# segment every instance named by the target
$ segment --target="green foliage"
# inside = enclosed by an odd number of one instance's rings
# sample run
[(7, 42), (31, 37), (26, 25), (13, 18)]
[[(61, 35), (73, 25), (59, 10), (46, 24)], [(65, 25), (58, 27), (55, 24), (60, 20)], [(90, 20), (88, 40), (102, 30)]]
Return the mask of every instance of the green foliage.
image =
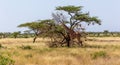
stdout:
[(17, 27), (27, 27), (31, 29), (35, 29), (40, 27), (39, 23), (41, 22), (30, 22), (28, 23), (21, 24)]
[(20, 24), (18, 27), (25, 27), (30, 28), (28, 29), (35, 31), (33, 32), (40, 31), (46, 30), (46, 27), (48, 30), (47, 26), (48, 27), (53, 24), (54, 21), (52, 20), (47, 19), (49, 20), (40, 20), (32, 22)]
[(103, 34), (104, 33), (109, 33), (109, 31), (108, 30), (104, 30)]
[(1, 55), (0, 56), (0, 65), (14, 65), (15, 61), (7, 57), (5, 57)]
[(21, 24), (17, 27), (26, 27), (33, 31), (34, 32), (34, 36), (33, 43), (36, 41), (37, 37), (44, 33), (45, 33), (51, 29), (51, 25), (52, 26), (54, 21), (52, 20), (48, 20), (50, 19), (46, 20), (40, 20), (33, 22), (32, 22)]
[(97, 18), (99, 17), (93, 16), (94, 17), (89, 16), (89, 13), (77, 13), (75, 16), (76, 21), (77, 20), (81, 20), (80, 21), (88, 23), (88, 25), (92, 23), (94, 26), (94, 24), (98, 24), (101, 25), (101, 20)]
[(21, 32), (19, 31), (17, 32), (13, 32), (12, 34), (14, 38), (17, 38), (18, 34), (19, 36)]
[(108, 54), (104, 51), (98, 51), (100, 52), (95, 52), (92, 54), (91, 55), (92, 59), (96, 59), (100, 57), (105, 58), (107, 55)]
[(56, 7), (56, 10), (62, 10), (67, 12), (74, 13), (81, 10), (82, 6), (75, 6), (69, 5), (71, 6), (66, 6), (60, 7), (62, 6)]
[[(88, 13), (84, 13), (80, 10), (82, 10), (82, 6), (62, 6), (63, 7), (60, 6), (55, 8), (57, 9), (56, 10), (63, 12), (69, 13), (67, 14), (66, 15), (66, 16), (62, 13), (60, 13), (54, 14), (53, 12), (53, 17), (56, 22), (63, 25), (61, 26), (64, 28), (65, 32), (64, 31), (63, 35), (66, 41), (68, 46), (72, 43), (68, 43), (72, 40), (68, 40), (71, 38), (68, 38), (72, 36), (69, 36), (68, 32), (69, 33), (71, 34), (73, 32), (77, 32), (75, 31), (79, 32), (80, 31), (81, 33), (81, 29), (83, 31), (86, 29), (81, 25), (85, 25), (81, 22), (84, 22), (89, 25), (90, 24), (94, 24), (92, 25), (97, 24), (101, 25), (99, 24), (101, 24), (101, 20), (99, 19), (97, 18), (99, 17), (94, 16), (90, 16), (88, 11)], [(65, 17), (68, 16), (69, 17), (65, 19)], [(67, 22), (67, 23), (64, 22), (68, 21)], [(84, 35), (83, 37), (85, 37)], [(72, 41), (74, 41), (73, 39)], [(82, 43), (81, 45), (83, 45)]]
[(85, 22), (89, 24), (92, 24), (90, 23), (95, 24), (95, 23), (101, 25), (101, 20), (97, 18), (99, 17), (93, 16), (94, 17), (89, 16), (89, 11), (88, 13), (84, 13), (81, 11), (82, 7), (83, 6), (62, 6), (64, 7), (58, 6), (60, 7), (56, 7), (56, 10), (62, 11), (61, 10), (66, 12), (69, 13), (67, 14), (71, 16), (70, 17), (68, 23), (69, 21), (71, 26), (69, 27), (73, 27), (78, 25), (78, 23)]
[(41, 20), (39, 20), (34, 22), (24, 23), (17, 26), (20, 27), (26, 27), (33, 31), (35, 35), (35, 36), (39, 36), (37, 35), (41, 33), (40, 32), (43, 26), (41, 22), (39, 21)]

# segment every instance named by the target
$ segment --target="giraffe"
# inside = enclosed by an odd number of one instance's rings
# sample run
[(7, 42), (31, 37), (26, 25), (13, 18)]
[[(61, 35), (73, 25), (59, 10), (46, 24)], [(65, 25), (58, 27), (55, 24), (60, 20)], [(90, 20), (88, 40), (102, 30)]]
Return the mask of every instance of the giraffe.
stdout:
[(52, 15), (54, 19), (57, 23), (60, 23), (67, 32), (67, 36), (65, 37), (66, 41), (69, 41), (67, 42), (69, 46), (71, 40), (73, 43), (73, 40), (76, 38), (78, 42), (79, 47), (80, 46), (83, 46), (82, 42), (80, 38), (81, 38), (81, 36), (80, 32), (76, 32), (68, 27), (68, 26), (65, 25), (64, 20), (64, 16), (62, 14), (58, 15), (60, 14), (55, 15), (54, 12)]
[(72, 41), (75, 39), (77, 39), (78, 43), (78, 45), (83, 46), (82, 42), (80, 38), (81, 38), (81, 36), (80, 32), (76, 32), (73, 30), (72, 30), (62, 22), (60, 22), (66, 31), (67, 31), (68, 35), (69, 37), (70, 35), (70, 41), (74, 42)]

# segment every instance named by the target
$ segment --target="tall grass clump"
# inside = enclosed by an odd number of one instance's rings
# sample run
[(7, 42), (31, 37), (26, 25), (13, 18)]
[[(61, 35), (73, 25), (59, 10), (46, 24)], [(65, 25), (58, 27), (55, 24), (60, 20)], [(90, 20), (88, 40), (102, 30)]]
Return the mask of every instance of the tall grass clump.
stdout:
[(5, 57), (1, 55), (0, 56), (0, 65), (14, 65), (15, 61), (7, 57)]
[(31, 50), (33, 48), (31, 46), (27, 45), (25, 46), (23, 45), (19, 48), (26, 50)]
[(91, 54), (92, 59), (96, 59), (100, 57), (105, 58), (107, 55), (108, 54), (104, 51), (98, 51), (100, 52), (95, 52)]
[(0, 48), (3, 48), (2, 44), (0, 44)]

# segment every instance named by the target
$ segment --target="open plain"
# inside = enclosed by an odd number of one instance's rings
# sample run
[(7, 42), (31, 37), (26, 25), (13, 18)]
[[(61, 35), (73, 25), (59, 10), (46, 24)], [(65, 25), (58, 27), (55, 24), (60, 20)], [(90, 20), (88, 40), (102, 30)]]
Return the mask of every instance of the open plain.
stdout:
[[(32, 42), (32, 38), (22, 38), (14, 39), (12, 38), (0, 39), (0, 43), (1, 45), (0, 49), (0, 53), (2, 56), (11, 58), (16, 63), (13, 65), (120, 65), (120, 42), (116, 41), (115, 40), (120, 40), (120, 38), (118, 37), (104, 37), (98, 38), (94, 37), (94, 39), (92, 36), (93, 41), (86, 41), (84, 47), (77, 47), (69, 48), (65, 47), (59, 48), (50, 48), (45, 44), (48, 43), (49, 43), (49, 39), (40, 39), (42, 38), (37, 39), (36, 43), (30, 43)], [(95, 40), (109, 40), (107, 41), (97, 41)], [(114, 40), (113, 42), (107, 42), (110, 40)]]

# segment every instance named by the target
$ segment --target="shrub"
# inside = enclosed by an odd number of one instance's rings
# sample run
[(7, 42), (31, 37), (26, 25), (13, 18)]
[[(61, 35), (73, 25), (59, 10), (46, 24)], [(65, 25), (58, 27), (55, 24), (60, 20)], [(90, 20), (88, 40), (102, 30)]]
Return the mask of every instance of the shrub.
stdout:
[(50, 52), (54, 50), (54, 48), (43, 48), (39, 50), (40, 55), (41, 53)]
[(92, 55), (91, 53), (92, 59), (95, 59), (99, 57), (105, 58), (107, 55), (108, 54), (104, 51), (100, 51), (98, 52), (94, 52)]
[(24, 56), (27, 58), (30, 58), (34, 56), (32, 54), (28, 54)]
[(14, 63), (14, 60), (10, 59), (11, 58), (5, 57), (0, 55), (0, 65), (14, 65), (15, 61)]
[(0, 44), (0, 48), (4, 47), (2, 45), (2, 44)]
[(57, 41), (52, 42), (48, 43), (47, 42), (47, 46), (51, 48), (53, 48), (60, 47), (61, 43)]
[(6, 49), (8, 47), (4, 47), (1, 43), (0, 46), (0, 50), (2, 48)]
[(26, 46), (22, 45), (20, 48), (27, 50), (33, 49), (32, 48), (32, 47), (28, 45)]

